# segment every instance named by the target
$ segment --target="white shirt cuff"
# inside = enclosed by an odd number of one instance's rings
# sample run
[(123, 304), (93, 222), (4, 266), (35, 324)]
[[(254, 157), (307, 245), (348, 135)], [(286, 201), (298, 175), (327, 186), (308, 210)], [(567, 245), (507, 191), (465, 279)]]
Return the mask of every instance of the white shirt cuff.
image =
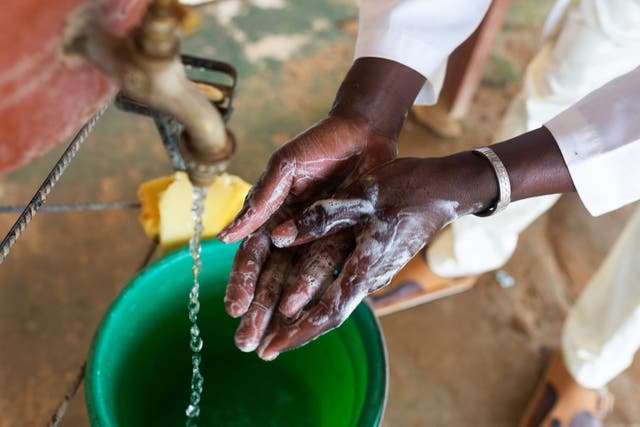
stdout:
[(545, 127), (552, 133), (560, 149), (578, 194), (582, 202), (591, 215), (598, 216), (621, 207), (637, 200), (640, 195), (640, 168), (637, 163), (640, 158), (640, 142), (622, 145), (611, 150), (603, 140), (600, 132), (593, 128), (589, 121), (575, 105), (566, 110), (546, 123)]
[(368, 57), (376, 57), (388, 59), (402, 64), (411, 68), (422, 75), (427, 79), (424, 86), (416, 97), (415, 104), (420, 105), (431, 105), (436, 103), (443, 83), (445, 74), (446, 56), (442, 50), (423, 41), (409, 37), (405, 34), (386, 30), (364, 30), (358, 36), (355, 49), (355, 58)]

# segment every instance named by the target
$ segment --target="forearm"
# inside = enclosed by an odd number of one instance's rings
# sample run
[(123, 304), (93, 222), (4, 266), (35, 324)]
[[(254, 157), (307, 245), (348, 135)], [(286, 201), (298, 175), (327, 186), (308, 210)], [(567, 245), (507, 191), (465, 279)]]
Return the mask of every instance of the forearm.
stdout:
[(547, 194), (577, 191), (583, 203), (592, 215), (596, 216), (615, 209), (640, 199), (640, 169), (637, 164), (640, 159), (640, 121), (636, 120), (640, 112), (640, 105), (637, 101), (638, 91), (640, 87), (640, 66), (634, 70), (613, 80), (592, 92), (545, 124), (545, 126), (512, 139), (492, 146), (508, 171), (512, 188), (512, 201)]
[[(491, 146), (504, 165), (508, 173), (511, 187), (511, 200), (515, 201), (537, 196), (575, 191), (567, 166), (552, 134), (546, 128), (542, 127)], [(482, 212), (495, 202), (499, 191), (497, 178), (488, 160), (468, 152), (463, 152), (444, 158), (445, 166), (453, 171), (454, 177), (450, 178), (452, 199), (458, 202), (458, 214)]]
[(514, 201), (544, 195), (571, 192), (575, 190), (571, 177), (560, 150), (552, 134), (544, 126), (511, 139), (491, 146), (491, 147), (501, 160), (508, 172), (511, 185), (511, 200)]
[(373, 57), (384, 58), (401, 63), (418, 72), (428, 80), (421, 89), (416, 101), (421, 104), (432, 104), (436, 102), (442, 82), (442, 68), (451, 52), (460, 44), (471, 35), (478, 26), (490, 5), (491, 0), (449, 0), (444, 8), (442, 1), (434, 0), (360, 0), (359, 29), (355, 49), (355, 58)]

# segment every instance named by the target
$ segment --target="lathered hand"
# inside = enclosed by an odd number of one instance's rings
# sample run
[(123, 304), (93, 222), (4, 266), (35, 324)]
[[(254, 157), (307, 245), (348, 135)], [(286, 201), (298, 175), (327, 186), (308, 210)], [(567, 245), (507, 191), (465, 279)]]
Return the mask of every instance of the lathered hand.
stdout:
[(305, 206), (304, 202), (327, 196), (346, 182), (351, 182), (360, 175), (370, 169), (393, 159), (396, 152), (395, 142), (388, 138), (370, 133), (366, 124), (341, 117), (329, 117), (295, 138), (274, 153), (264, 174), (248, 195), (241, 213), (219, 237), (223, 242), (232, 242), (246, 237), (236, 256), (227, 291), (226, 305), (228, 313), (235, 317), (243, 315), (247, 311), (264, 264), (272, 252), (269, 234), (272, 224), (282, 222), (284, 218), (300, 212), (298, 206)]
[[(299, 312), (324, 286), (332, 281), (334, 270), (341, 265), (352, 247), (353, 239), (351, 235), (333, 236), (307, 247), (283, 250), (274, 247), (270, 241), (271, 229), (276, 225), (300, 212), (313, 201), (330, 196), (336, 191), (347, 186), (363, 174), (395, 158), (397, 151), (396, 139), (407, 112), (424, 80), (422, 76), (401, 64), (378, 58), (363, 58), (356, 61), (344, 81), (328, 116), (277, 150), (272, 156), (264, 173), (249, 194), (239, 215), (218, 237), (227, 243), (245, 239), (236, 256), (230, 277), (225, 302), (228, 313), (234, 317), (243, 316), (236, 335), (236, 344), (242, 351), (252, 351), (259, 344), (283, 294), (287, 303), (280, 305), (280, 311), (289, 316)], [(296, 278), (290, 284), (286, 277)]]
[(242, 351), (252, 351), (258, 345), (283, 293), (287, 286), (285, 279), (292, 274), (299, 253), (315, 254), (317, 259), (304, 262), (298, 269), (309, 281), (292, 283), (293, 288), (305, 288), (306, 298), (290, 299), (284, 311), (290, 313), (304, 306), (313, 296), (312, 289), (317, 289), (319, 278), (331, 273), (342, 260), (332, 248), (344, 246), (333, 237), (320, 247), (319, 243), (308, 248), (283, 251), (272, 246), (270, 236), (271, 229), (286, 218), (301, 211), (299, 207), (305, 205), (305, 201), (325, 197), (372, 168), (395, 158), (396, 148), (395, 141), (386, 137), (370, 133), (367, 125), (362, 122), (340, 117), (329, 117), (286, 144), (272, 156), (267, 171), (251, 191), (239, 216), (220, 237), (225, 242), (233, 241), (246, 236), (236, 256), (228, 284), (225, 302), (228, 313), (234, 317), (244, 316), (236, 334), (236, 344)]
[[(451, 157), (436, 159), (399, 159), (378, 168), (347, 188), (338, 192), (331, 198), (316, 202), (299, 217), (285, 222), (273, 230), (272, 239), (279, 247), (293, 247), (318, 239), (316, 244), (321, 245), (330, 236), (348, 229), (355, 233), (355, 244), (346, 259), (336, 279), (322, 290), (314, 302), (298, 313), (288, 309), (286, 315), (298, 317), (294, 322), (283, 315), (273, 321), (258, 350), (259, 355), (265, 359), (274, 359), (280, 352), (297, 347), (338, 326), (348, 317), (365, 296), (387, 285), (395, 274), (445, 225), (462, 215), (480, 211), (487, 207), (497, 194), (497, 182), (488, 162), (470, 153), (462, 153)], [(281, 300), (281, 307), (294, 306), (300, 295), (292, 290)]]
[[(498, 193), (497, 180), (488, 161), (468, 152), (437, 159), (400, 159), (383, 165), (332, 197), (315, 203), (300, 216), (275, 227), (270, 236), (281, 247), (294, 247), (318, 239), (315, 244), (320, 245), (336, 233), (345, 233), (350, 230), (355, 236), (353, 248), (348, 255), (336, 280), (322, 288), (309, 305), (299, 313), (287, 312), (288, 318), (279, 314), (272, 322), (257, 352), (264, 359), (274, 359), (280, 352), (297, 347), (340, 325), (366, 295), (388, 284), (393, 276), (444, 226), (459, 216), (484, 210), (494, 201)], [(560, 151), (551, 133), (542, 127), (492, 146), (508, 171), (512, 190), (511, 201), (542, 195), (576, 191)], [(283, 308), (292, 304), (288, 299), (297, 300), (296, 295), (286, 294), (280, 304)]]

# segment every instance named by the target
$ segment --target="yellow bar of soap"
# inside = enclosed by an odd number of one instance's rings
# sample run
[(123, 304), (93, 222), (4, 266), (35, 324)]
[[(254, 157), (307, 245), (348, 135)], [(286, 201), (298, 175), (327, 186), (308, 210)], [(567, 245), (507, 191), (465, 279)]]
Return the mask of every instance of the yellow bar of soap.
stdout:
[[(140, 221), (148, 237), (158, 237), (163, 250), (169, 250), (187, 244), (193, 232), (193, 219), (191, 218), (192, 186), (185, 172), (177, 172), (173, 175), (152, 180), (141, 185), (138, 191), (138, 196), (142, 205)], [(205, 228), (204, 237), (214, 237), (230, 222), (241, 208), (245, 197), (251, 186), (239, 177), (227, 174), (220, 174), (209, 188), (205, 206), (203, 224)]]

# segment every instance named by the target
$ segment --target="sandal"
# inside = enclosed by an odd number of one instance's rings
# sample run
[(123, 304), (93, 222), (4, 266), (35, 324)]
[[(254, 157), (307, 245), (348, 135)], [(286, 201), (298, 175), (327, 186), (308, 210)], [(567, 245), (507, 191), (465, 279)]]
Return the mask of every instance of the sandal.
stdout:
[(469, 289), (476, 283), (478, 276), (470, 276), (459, 278), (449, 279), (438, 276), (430, 270), (427, 264), (424, 251), (415, 256), (394, 278), (389, 286), (383, 288), (369, 296), (369, 302), (374, 312), (378, 316), (389, 314), (441, 298), (459, 293)]
[(601, 427), (604, 419), (611, 411), (613, 407), (613, 395), (605, 389), (587, 389), (578, 384), (572, 377), (565, 366), (561, 353), (557, 350), (552, 357), (543, 379), (539, 384), (526, 412), (520, 424), (521, 427)]

